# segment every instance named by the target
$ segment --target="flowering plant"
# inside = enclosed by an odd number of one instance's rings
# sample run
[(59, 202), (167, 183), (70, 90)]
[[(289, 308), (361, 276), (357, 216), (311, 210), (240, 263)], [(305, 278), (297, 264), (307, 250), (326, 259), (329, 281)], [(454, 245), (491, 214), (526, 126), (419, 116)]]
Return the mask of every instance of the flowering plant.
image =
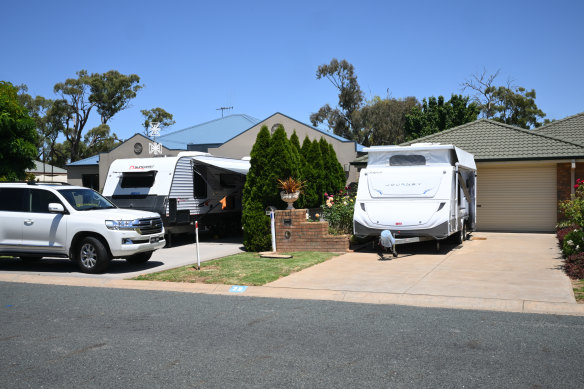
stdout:
[(574, 187), (576, 191), (573, 197), (569, 200), (564, 201), (560, 203), (560, 208), (563, 212), (566, 219), (568, 225), (575, 224), (580, 226), (584, 226), (584, 180), (578, 178)]
[(353, 234), (353, 216), (356, 193), (356, 188), (349, 187), (345, 187), (344, 190), (339, 191), (336, 195), (325, 193), (325, 203), (322, 207), (323, 209), (322, 216), (329, 224), (329, 233), (337, 235), (340, 234)]
[(289, 193), (293, 193), (300, 192), (303, 188), (304, 183), (302, 181), (289, 177), (290, 178), (284, 180), (280, 179), (277, 179), (278, 183), (278, 187), (282, 189), (284, 192)]

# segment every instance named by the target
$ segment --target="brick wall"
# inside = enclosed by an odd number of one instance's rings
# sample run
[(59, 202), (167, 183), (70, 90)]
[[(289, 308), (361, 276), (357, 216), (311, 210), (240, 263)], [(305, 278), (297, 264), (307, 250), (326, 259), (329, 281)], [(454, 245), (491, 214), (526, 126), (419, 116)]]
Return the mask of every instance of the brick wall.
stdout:
[(308, 222), (306, 219), (306, 209), (294, 209), (292, 210), (279, 210), (275, 212), (276, 246), (278, 252), (309, 251), (342, 252), (348, 251), (349, 247), (349, 235), (335, 236), (328, 234), (328, 223), (324, 221), (316, 222)]
[[(571, 163), (557, 163), (557, 201), (559, 202), (570, 199), (572, 187), (571, 180)], [(584, 163), (576, 163), (575, 179), (584, 179)], [(563, 216), (558, 205), (558, 221), (562, 220)]]

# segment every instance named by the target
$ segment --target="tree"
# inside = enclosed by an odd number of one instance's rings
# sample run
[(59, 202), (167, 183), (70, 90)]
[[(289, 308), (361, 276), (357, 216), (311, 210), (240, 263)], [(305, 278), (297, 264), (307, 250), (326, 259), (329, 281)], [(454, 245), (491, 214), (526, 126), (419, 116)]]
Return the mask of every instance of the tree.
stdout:
[(69, 159), (73, 162), (81, 158), (83, 133), (91, 111), (95, 107), (101, 118), (101, 124), (105, 125), (116, 113), (128, 107), (129, 102), (142, 87), (139, 83), (139, 77), (135, 74), (123, 75), (114, 70), (101, 74), (96, 73), (89, 75), (86, 70), (81, 70), (76, 73), (78, 78), (69, 78), (65, 82), (57, 83), (54, 87), (54, 91), (61, 99), (65, 101), (68, 108), (68, 115), (65, 120), (65, 129), (63, 133), (69, 145)]
[(144, 132), (145, 136), (149, 137), (149, 130), (151, 123), (158, 123), (160, 130), (170, 126), (174, 125), (173, 115), (169, 113), (160, 107), (157, 107), (149, 110), (142, 110), (140, 111), (144, 117), (144, 122), (141, 124), (144, 128)]
[(124, 75), (115, 70), (111, 70), (103, 74), (95, 73), (90, 76), (89, 83), (90, 91), (89, 102), (96, 105), (97, 111), (101, 117), (101, 123), (105, 124), (117, 113), (127, 108), (131, 99), (135, 98), (137, 93), (143, 86), (139, 85), (140, 79), (136, 74)]
[(323, 164), (322, 187), (322, 191), (331, 194), (336, 193), (344, 187), (346, 182), (344, 171), (336, 156), (334, 149), (323, 137), (321, 137), (319, 143)]
[(320, 207), (323, 203), (325, 187), (323, 181), (323, 177), (325, 173), (325, 168), (319, 141), (314, 139), (307, 148), (305, 158), (307, 162), (304, 172), (305, 182), (304, 190), (305, 204), (306, 208), (313, 208)]
[(279, 126), (273, 133), (270, 141), (269, 156), (268, 163), (265, 168), (266, 170), (266, 186), (264, 189), (267, 197), (265, 206), (272, 205), (282, 209), (286, 207), (286, 203), (281, 200), (280, 194), (280, 190), (277, 185), (277, 180), (280, 179), (284, 180), (290, 177), (297, 179), (301, 179), (301, 163), (300, 156), (295, 147), (291, 144), (283, 127)]
[(382, 99), (378, 95), (360, 109), (358, 113), (359, 121), (362, 125), (362, 144), (367, 146), (376, 145), (400, 144), (406, 140), (405, 127), (406, 116), (413, 108), (420, 105), (415, 97), (407, 97), (402, 99), (388, 98)]
[(535, 104), (536, 93), (534, 89), (530, 91), (523, 87), (513, 85), (511, 80), (508, 80), (505, 86), (499, 86), (495, 85), (495, 80), (499, 74), (499, 70), (493, 74), (488, 74), (485, 69), (481, 74), (474, 74), (462, 83), (463, 90), (469, 89), (474, 91), (473, 101), (479, 106), (482, 117), (494, 120), (511, 125), (518, 126), (526, 129), (539, 127), (543, 124), (549, 122), (547, 119), (542, 123), (542, 119), (547, 115)]
[(320, 108), (318, 112), (311, 114), (310, 118), (312, 125), (317, 126), (318, 124), (326, 122), (329, 128), (333, 133), (348, 139), (363, 143), (360, 132), (361, 127), (356, 121), (355, 113), (361, 108), (363, 100), (363, 94), (357, 81), (357, 77), (354, 73), (354, 66), (345, 60), (339, 61), (334, 57), (329, 64), (324, 64), (319, 66), (316, 73), (316, 79), (326, 78), (332, 83), (339, 92), (338, 97), (339, 98), (338, 107), (332, 108), (327, 104)]
[(110, 136), (110, 127), (106, 124), (102, 124), (87, 132), (84, 137), (83, 145), (80, 151), (80, 155), (83, 159), (103, 152), (107, 152), (111, 150), (122, 143), (115, 133)]
[(443, 95), (437, 98), (432, 96), (427, 99), (423, 99), (421, 107), (416, 106), (406, 115), (405, 130), (407, 140), (411, 140), (426, 136), (435, 133), (476, 120), (479, 112), (479, 108), (476, 103), (468, 103), (469, 97), (458, 95), (452, 95), (450, 100), (445, 103)]
[(244, 246), (247, 251), (261, 251), (268, 250), (271, 244), (269, 223), (270, 219), (265, 213), (266, 194), (265, 189), (266, 184), (265, 179), (265, 171), (269, 161), (270, 133), (267, 126), (262, 126), (250, 153), (250, 168), (247, 174), (243, 192), (242, 201), (243, 208), (242, 213), (242, 223), (244, 235), (243, 242)]
[(294, 129), (293, 133), (290, 138), (290, 143), (295, 147), (298, 152), (300, 152), (301, 148), (298, 136), (297, 135), (295, 130)]
[(507, 124), (516, 126), (527, 129), (540, 127), (543, 123), (539, 121), (547, 115), (542, 110), (538, 108), (535, 102), (536, 94), (535, 90), (528, 91), (522, 87), (516, 87), (512, 89), (504, 87), (499, 87), (493, 93), (498, 103), (495, 108), (497, 115), (494, 120)]
[(3, 139), (0, 143), (0, 180), (20, 180), (25, 179), (25, 173), (26, 169), (33, 168), (35, 159), (37, 155), (37, 150), (36, 145), (38, 141), (38, 136), (35, 129), (35, 122), (29, 115), (26, 108), (19, 102), (18, 95), (18, 88), (5, 81), (0, 81), (0, 139)]

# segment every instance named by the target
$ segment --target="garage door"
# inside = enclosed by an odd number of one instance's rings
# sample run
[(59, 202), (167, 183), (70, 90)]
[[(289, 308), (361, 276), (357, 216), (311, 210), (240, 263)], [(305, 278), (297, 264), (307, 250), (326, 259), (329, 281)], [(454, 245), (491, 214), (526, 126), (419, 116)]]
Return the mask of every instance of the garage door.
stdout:
[(508, 167), (504, 165), (493, 167), (478, 166), (477, 189), (477, 229), (485, 231), (554, 231), (557, 217), (556, 164), (545, 165)]

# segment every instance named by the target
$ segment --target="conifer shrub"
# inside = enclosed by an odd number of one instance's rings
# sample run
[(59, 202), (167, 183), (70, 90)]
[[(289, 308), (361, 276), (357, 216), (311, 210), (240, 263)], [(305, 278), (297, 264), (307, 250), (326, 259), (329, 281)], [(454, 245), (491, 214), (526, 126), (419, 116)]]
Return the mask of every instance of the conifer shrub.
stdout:
[(270, 133), (266, 126), (262, 126), (256, 138), (256, 141), (250, 153), (250, 168), (246, 177), (246, 181), (244, 186), (242, 202), (242, 224), (244, 235), (243, 243), (246, 251), (264, 251), (270, 249), (271, 245), (270, 226), (270, 222), (269, 217), (265, 215), (265, 210), (266, 196), (265, 191), (267, 185), (265, 175), (266, 166), (268, 166), (269, 159)]

